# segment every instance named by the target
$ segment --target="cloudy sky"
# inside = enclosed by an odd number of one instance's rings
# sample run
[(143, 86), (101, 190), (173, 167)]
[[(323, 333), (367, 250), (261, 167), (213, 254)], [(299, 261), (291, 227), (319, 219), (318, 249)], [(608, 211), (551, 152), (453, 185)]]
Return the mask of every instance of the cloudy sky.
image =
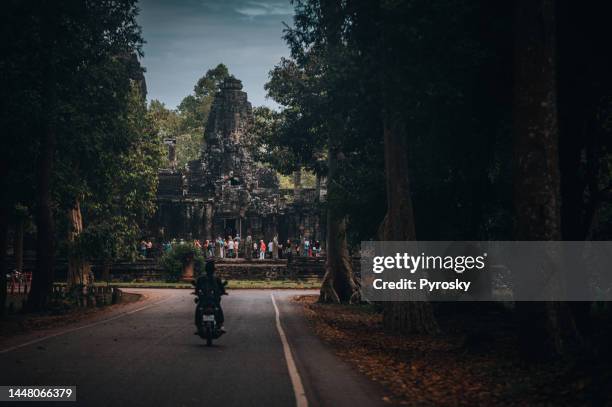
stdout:
[(290, 52), (282, 39), (283, 22), (292, 24), (292, 7), (289, 0), (139, 0), (140, 11), (139, 22), (142, 27), (145, 41), (143, 64), (147, 68), (146, 76), (149, 99), (157, 99), (163, 102), (170, 108), (175, 108), (184, 96), (192, 92), (195, 82), (209, 69), (221, 62), (227, 65), (231, 73), (243, 81), (244, 89), (248, 94), (250, 102), (255, 106), (262, 105), (275, 106), (274, 102), (266, 98), (263, 86), (267, 80), (269, 70), (284, 56)]

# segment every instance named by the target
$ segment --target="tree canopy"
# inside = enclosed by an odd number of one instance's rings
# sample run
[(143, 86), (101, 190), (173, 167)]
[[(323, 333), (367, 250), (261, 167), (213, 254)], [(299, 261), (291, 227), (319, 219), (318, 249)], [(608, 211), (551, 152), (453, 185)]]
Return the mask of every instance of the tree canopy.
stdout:
[(37, 265), (30, 302), (33, 308), (45, 307), (53, 278), (54, 260), (58, 246), (66, 256), (86, 261), (115, 259), (133, 253), (139, 235), (153, 209), (156, 187), (156, 174), (161, 155), (161, 145), (150, 124), (145, 105), (146, 86), (139, 58), (143, 41), (136, 19), (138, 10), (133, 0), (108, 2), (34, 1), (9, 1), (2, 9), (11, 18), (4, 18), (2, 42), (6, 47), (5, 62), (0, 66), (5, 96), (2, 101), (2, 123), (7, 136), (2, 138), (4, 156), (1, 188), (12, 193), (3, 194), (2, 211), (19, 204), (34, 215), (37, 235)]

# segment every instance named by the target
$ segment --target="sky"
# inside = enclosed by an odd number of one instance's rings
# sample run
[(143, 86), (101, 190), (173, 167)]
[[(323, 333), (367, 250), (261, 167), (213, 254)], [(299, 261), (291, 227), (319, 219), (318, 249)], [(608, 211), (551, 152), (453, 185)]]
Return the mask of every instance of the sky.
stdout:
[(175, 108), (185, 96), (191, 93), (196, 82), (209, 69), (221, 62), (228, 66), (229, 72), (242, 81), (249, 100), (253, 106), (265, 105), (271, 107), (278, 107), (273, 101), (265, 97), (264, 85), (268, 79), (268, 73), (281, 58), (290, 54), (288, 48), (282, 37), (285, 22), (291, 26), (293, 10), (289, 0), (140, 0), (138, 4), (140, 11), (138, 21), (142, 28), (145, 41), (142, 63), (146, 70), (145, 74), (149, 100), (157, 99), (165, 103), (168, 108)]

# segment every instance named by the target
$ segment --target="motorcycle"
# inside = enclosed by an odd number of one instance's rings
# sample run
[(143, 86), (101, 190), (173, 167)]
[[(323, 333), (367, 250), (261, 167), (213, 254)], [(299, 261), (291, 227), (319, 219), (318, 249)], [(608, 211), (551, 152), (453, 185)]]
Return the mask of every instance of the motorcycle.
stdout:
[(196, 292), (192, 293), (197, 296), (194, 300), (197, 305), (198, 319), (199, 319), (198, 334), (202, 339), (206, 340), (206, 346), (212, 346), (213, 339), (218, 339), (224, 332), (221, 331), (216, 321), (216, 315), (220, 312), (219, 307), (216, 303), (214, 290), (210, 289), (205, 291), (196, 288)]

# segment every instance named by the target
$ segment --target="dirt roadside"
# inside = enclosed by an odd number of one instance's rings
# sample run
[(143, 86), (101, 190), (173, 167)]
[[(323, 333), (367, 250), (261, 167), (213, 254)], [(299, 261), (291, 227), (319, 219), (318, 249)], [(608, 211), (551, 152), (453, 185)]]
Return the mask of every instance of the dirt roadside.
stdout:
[(611, 378), (607, 364), (581, 360), (563, 360), (534, 365), (528, 365), (521, 362), (515, 347), (515, 326), (493, 313), (479, 319), (477, 329), (466, 326), (473, 317), (468, 314), (438, 321), (445, 327), (442, 334), (434, 336), (414, 335), (404, 336), (387, 333), (382, 329), (382, 315), (371, 306), (357, 306), (316, 303), (317, 296), (304, 296), (293, 299), (303, 305), (305, 314), (316, 334), (333, 349), (339, 357), (353, 365), (356, 369), (387, 389), (392, 396), (385, 398), (386, 403), (425, 406), (525, 406), (545, 406), (606, 405), (612, 401), (607, 384)]

